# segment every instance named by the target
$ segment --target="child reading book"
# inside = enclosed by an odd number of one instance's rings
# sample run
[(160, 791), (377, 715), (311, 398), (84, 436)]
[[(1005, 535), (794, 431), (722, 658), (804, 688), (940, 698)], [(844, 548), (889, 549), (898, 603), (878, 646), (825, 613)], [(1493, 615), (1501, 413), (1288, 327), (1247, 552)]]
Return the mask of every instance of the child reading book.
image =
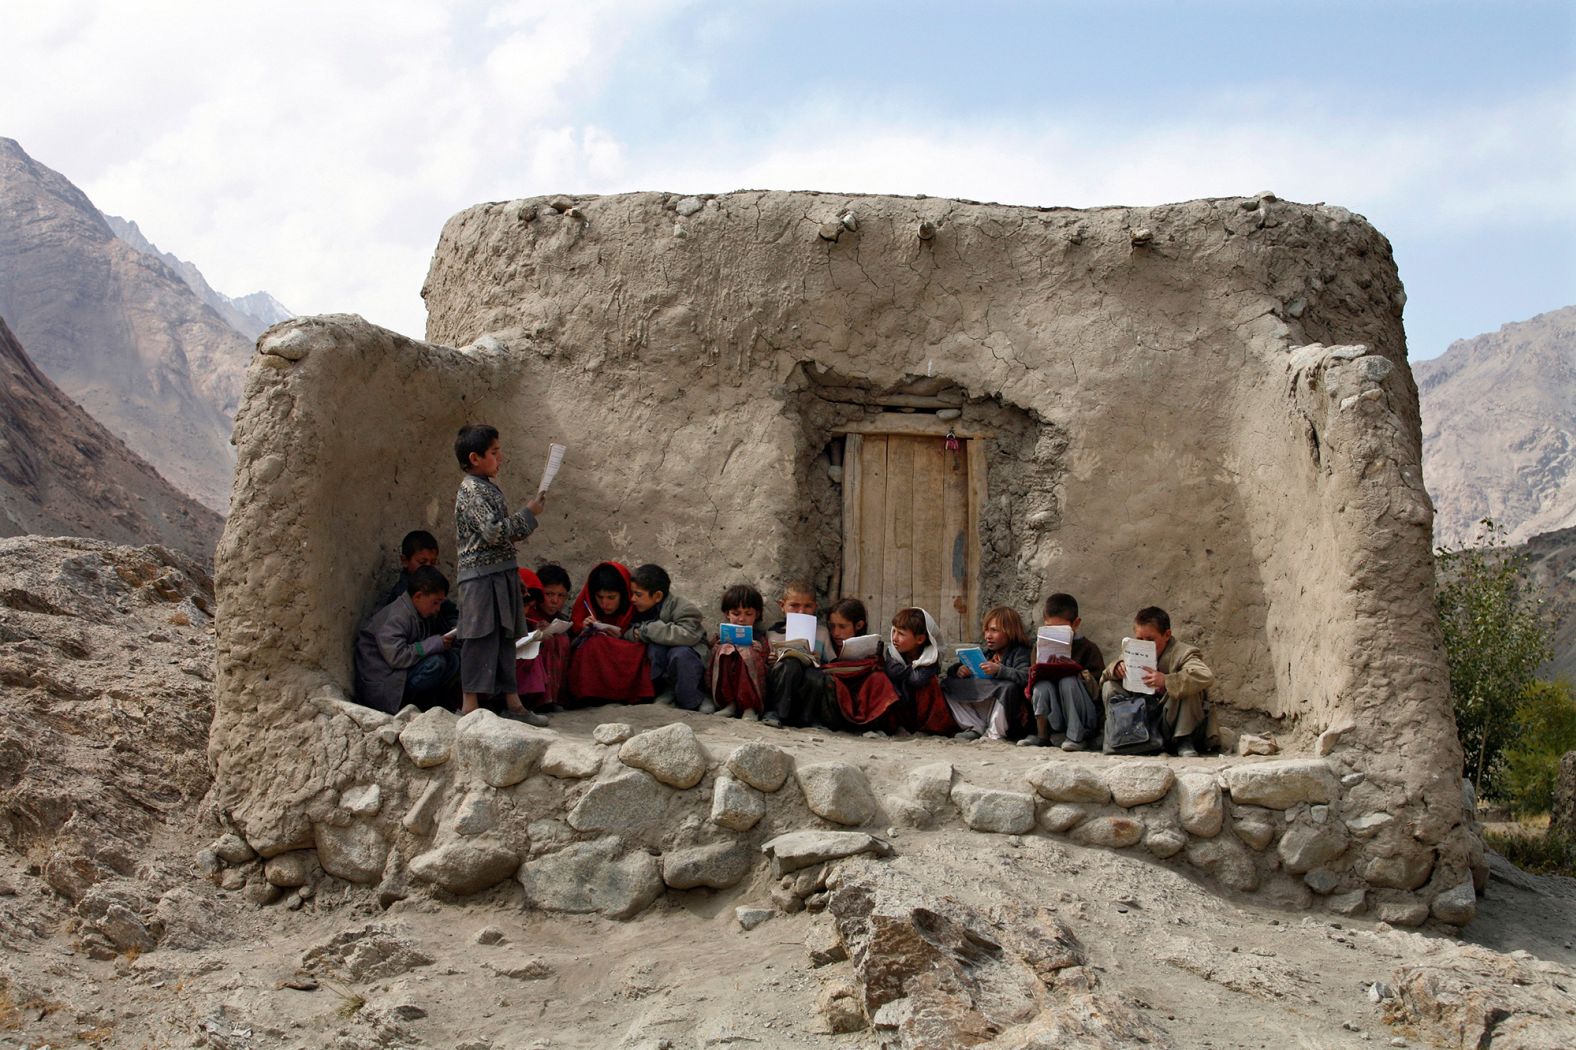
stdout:
[(919, 608), (906, 608), (898, 611), (893, 618), (885, 662), (887, 675), (901, 698), (896, 708), (899, 728), (936, 734), (950, 734), (958, 730), (939, 686), (941, 641), (935, 620), (927, 611)]
[(998, 606), (987, 612), (982, 623), (982, 642), (977, 649), (959, 649), (960, 657), (974, 656), (978, 663), (977, 671), (966, 658), (952, 665), (941, 686), (953, 718), (962, 729), (957, 735), (961, 740), (1004, 739), (1007, 726), (1006, 708), (1015, 700), (1021, 701), (1028, 678), (1031, 659), (1029, 640), (1019, 612), (1010, 607)]
[[(818, 601), (813, 585), (808, 580), (796, 579), (785, 584), (779, 604), (784, 619), (767, 631), (773, 654), (767, 680), (767, 710), (761, 721), (771, 727), (812, 725), (820, 709), (819, 700), (827, 686), (819, 668), (830, 657), (830, 641), (825, 626), (814, 622)], [(815, 638), (788, 638), (789, 622), (789, 616), (804, 616), (815, 628)]]
[(1100, 731), (1101, 713), (1094, 699), (1098, 694), (1096, 684), (1104, 668), (1103, 656), (1098, 646), (1079, 633), (1081, 622), (1078, 603), (1072, 595), (1059, 592), (1048, 596), (1043, 607), (1043, 625), (1048, 628), (1062, 628), (1058, 635), (1068, 642), (1068, 653), (1043, 660), (1037, 658), (1030, 674), (1028, 691), (1035, 724), (1033, 732), (1018, 741), (1021, 746), (1047, 746), (1057, 743), (1067, 752), (1087, 749)]
[(820, 668), (830, 687), (823, 696), (819, 721), (832, 728), (846, 731), (889, 730), (897, 728), (889, 713), (900, 698), (885, 672), (881, 641), (876, 638), (867, 655), (845, 652), (851, 639), (868, 637), (867, 609), (859, 599), (843, 598), (832, 607), (827, 621), (833, 659)]
[(514, 547), (534, 531), (546, 497), (540, 492), (522, 508), (511, 514), (504, 495), (495, 480), (504, 461), (498, 431), (490, 425), (472, 424), (459, 429), (453, 448), (464, 475), (457, 493), (454, 513), (457, 537), (459, 620), (456, 633), (461, 642), (462, 716), (476, 710), (481, 696), (503, 694), (506, 716), (540, 726), (548, 724), (545, 717), (524, 708), (517, 692), (514, 642), (524, 631), (521, 594)]
[[(771, 651), (763, 626), (764, 600), (759, 590), (749, 584), (736, 584), (726, 589), (721, 598), (720, 609), (725, 621), (712, 641), (711, 657), (707, 678), (712, 697), (719, 708), (718, 714), (727, 717), (741, 717), (748, 721), (758, 721), (764, 709), (767, 674)], [(750, 641), (731, 636), (742, 632), (730, 630), (735, 628), (748, 629)]]
[[(545, 681), (545, 705), (540, 709), (544, 714), (559, 711), (565, 698), (565, 681), (568, 668), (571, 640), (567, 633), (551, 634), (543, 639), (539, 656)], [(536, 574), (542, 586), (539, 607), (544, 624), (550, 627), (556, 621), (569, 621), (567, 609), (572, 580), (561, 565), (549, 562), (537, 567)]]
[(620, 637), (629, 627), (635, 613), (630, 601), (630, 572), (618, 562), (602, 562), (591, 571), (571, 609), (573, 643), (567, 678), (568, 693), (577, 701), (588, 703), (637, 703), (650, 701), (654, 696), (644, 644)]
[(1131, 673), (1146, 685), (1161, 706), (1163, 726), (1167, 747), (1179, 757), (1192, 758), (1212, 742), (1207, 694), (1215, 679), (1214, 673), (1206, 664), (1199, 649), (1172, 636), (1170, 616), (1163, 608), (1151, 606), (1139, 610), (1135, 616), (1134, 638), (1154, 644), (1157, 654), (1155, 666), (1128, 668), (1124, 659), (1115, 661), (1103, 674), (1103, 698), (1108, 701), (1121, 692), (1123, 680)]
[(669, 573), (659, 565), (647, 562), (630, 573), (630, 600), (635, 613), (623, 637), (645, 645), (650, 676), (656, 695), (654, 703), (711, 714), (716, 708), (702, 687), (708, 650), (701, 611), (695, 604), (673, 592)]

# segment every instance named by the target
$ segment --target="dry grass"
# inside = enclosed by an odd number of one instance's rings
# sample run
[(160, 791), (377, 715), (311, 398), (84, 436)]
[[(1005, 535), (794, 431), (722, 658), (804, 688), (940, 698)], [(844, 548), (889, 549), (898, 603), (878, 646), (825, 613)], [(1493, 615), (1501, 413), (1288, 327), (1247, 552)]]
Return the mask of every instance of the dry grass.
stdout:
[(1549, 832), (1549, 814), (1541, 814), (1516, 821), (1487, 824), (1484, 828), (1484, 843), (1522, 870), (1541, 875), (1551, 874), (1576, 877), (1576, 843), (1559, 834)]

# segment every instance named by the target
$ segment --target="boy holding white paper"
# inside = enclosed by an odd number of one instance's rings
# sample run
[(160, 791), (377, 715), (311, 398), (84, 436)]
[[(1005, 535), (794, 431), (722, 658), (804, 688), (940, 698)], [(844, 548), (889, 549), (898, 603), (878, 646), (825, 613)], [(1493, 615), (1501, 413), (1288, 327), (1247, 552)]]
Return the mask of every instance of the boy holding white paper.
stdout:
[(1081, 621), (1077, 600), (1070, 594), (1059, 592), (1049, 595), (1043, 607), (1043, 626), (1036, 640), (1036, 652), (1027, 690), (1035, 721), (1035, 732), (1019, 741), (1020, 746), (1048, 746), (1056, 742), (1068, 752), (1086, 750), (1099, 731), (1102, 716), (1094, 698), (1098, 694), (1097, 683), (1105, 664), (1099, 647), (1079, 633)]
[(832, 646), (826, 627), (816, 620), (818, 601), (813, 585), (804, 579), (794, 579), (785, 584), (779, 604), (784, 619), (768, 630), (772, 662), (767, 678), (767, 709), (762, 722), (773, 727), (808, 725), (819, 716), (821, 698), (828, 685), (818, 666), (832, 659)]
[(1102, 680), (1102, 696), (1107, 702), (1115, 695), (1124, 691), (1124, 680), (1129, 679), (1163, 700), (1163, 728), (1166, 740), (1178, 757), (1197, 757), (1199, 750), (1207, 744), (1208, 690), (1214, 683), (1214, 674), (1204, 661), (1200, 650), (1173, 637), (1168, 612), (1152, 605), (1139, 610), (1135, 617), (1134, 639), (1154, 644), (1156, 655), (1154, 667), (1130, 666), (1126, 659), (1118, 659), (1105, 670)]

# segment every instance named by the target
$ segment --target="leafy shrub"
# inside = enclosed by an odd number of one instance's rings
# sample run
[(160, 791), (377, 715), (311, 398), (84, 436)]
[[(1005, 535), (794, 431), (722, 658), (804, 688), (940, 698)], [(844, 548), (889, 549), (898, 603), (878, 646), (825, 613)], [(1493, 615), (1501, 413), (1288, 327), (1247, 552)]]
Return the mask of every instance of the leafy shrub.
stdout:
[(1519, 816), (1546, 813), (1552, 809), (1560, 759), (1567, 751), (1576, 750), (1576, 697), (1567, 681), (1537, 681), (1531, 686), (1516, 715), (1518, 730), (1514, 741), (1505, 748), (1499, 778), (1500, 795)]

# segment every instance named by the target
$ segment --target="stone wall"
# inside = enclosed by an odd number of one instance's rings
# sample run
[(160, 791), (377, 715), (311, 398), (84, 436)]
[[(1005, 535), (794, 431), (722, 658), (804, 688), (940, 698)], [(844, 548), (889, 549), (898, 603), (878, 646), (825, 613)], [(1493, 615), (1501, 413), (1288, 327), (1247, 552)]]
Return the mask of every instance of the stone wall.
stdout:
[(960, 392), (958, 426), (995, 428), (982, 599), (1022, 604), (1054, 587), (1078, 593), (1095, 640), (1114, 645), (1137, 606), (1159, 601), (1211, 657), (1227, 721), (1276, 723), (1293, 751), (1327, 757), (1343, 787), (1342, 813), (1390, 818), (1361, 854), (1430, 873), (1421, 899), (1461, 883), (1479, 846), (1463, 816), (1456, 745), (1432, 600), (1431, 509), (1420, 481), (1416, 392), (1405, 359), (1401, 289), (1386, 240), (1363, 220), (1339, 208), (1290, 204), (1266, 195), (1144, 209), (1038, 210), (942, 200), (744, 192), (706, 200), (653, 194), (480, 205), (446, 225), (426, 287), (431, 338), (463, 347), (414, 342), (345, 316), (280, 324), (261, 339), (235, 432), (239, 458), (230, 522), (218, 554), (220, 698), (211, 748), (226, 814), (263, 851), (309, 848), (335, 793), (383, 760), (361, 736), (337, 738), (309, 699), (349, 691), (351, 636), (405, 529), (422, 524), (447, 539), (457, 472), (448, 443), (459, 424), (482, 418), (501, 427), (507, 456), (501, 484), (519, 502), (534, 486), (547, 440), (566, 441), (571, 456), (526, 558), (555, 557), (579, 569), (606, 556), (666, 562), (683, 590), (704, 603), (738, 577), (770, 587), (802, 572), (832, 578), (839, 499), (820, 458), (839, 426), (874, 413), (817, 391), (826, 375), (877, 394), (916, 386)]

